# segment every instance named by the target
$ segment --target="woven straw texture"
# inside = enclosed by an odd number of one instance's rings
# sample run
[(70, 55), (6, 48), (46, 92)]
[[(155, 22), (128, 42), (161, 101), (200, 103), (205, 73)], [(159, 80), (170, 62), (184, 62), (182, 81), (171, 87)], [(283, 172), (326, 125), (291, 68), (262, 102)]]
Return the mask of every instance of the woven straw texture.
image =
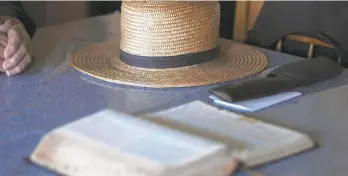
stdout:
[(179, 55), (198, 52), (211, 49), (218, 45), (219, 37), (220, 11), (219, 2), (158, 2), (154, 1), (148, 2), (132, 2), (124, 1), (122, 5), (121, 22), (121, 49), (126, 52), (134, 55), (145, 56), (168, 56)]
[(105, 43), (95, 44), (79, 51), (72, 59), (74, 68), (84, 73), (97, 78), (114, 83), (145, 87), (159, 88), (180, 87), (186, 87), (207, 85), (231, 80), (241, 78), (255, 74), (265, 69), (267, 65), (267, 59), (265, 55), (255, 48), (242, 44), (232, 42), (227, 40), (221, 39), (220, 45), (221, 47), (221, 56), (212, 61), (190, 66), (184, 67), (165, 69), (148, 69), (130, 66), (120, 61), (118, 56), (119, 46), (117, 43)]
[[(222, 39), (219, 39), (219, 29), (220, 7), (218, 2), (212, 1), (201, 2), (191, 1), (182, 2), (174, 1), (123, 1), (121, 16), (121, 36), (120, 41), (114, 41), (95, 44), (82, 49), (75, 54), (72, 59), (72, 64), (74, 68), (84, 73), (97, 78), (111, 82), (122, 84), (145, 87), (159, 88), (178, 87), (187, 87), (207, 85), (246, 77), (260, 72), (266, 68), (267, 64), (267, 59), (265, 55), (254, 47), (249, 46)], [(172, 56), (199, 52), (214, 48), (219, 45), (220, 47), (220, 56), (211, 61), (189, 66), (173, 68), (158, 69), (150, 69), (131, 66), (121, 61), (119, 57), (120, 50), (134, 55), (145, 56)]]

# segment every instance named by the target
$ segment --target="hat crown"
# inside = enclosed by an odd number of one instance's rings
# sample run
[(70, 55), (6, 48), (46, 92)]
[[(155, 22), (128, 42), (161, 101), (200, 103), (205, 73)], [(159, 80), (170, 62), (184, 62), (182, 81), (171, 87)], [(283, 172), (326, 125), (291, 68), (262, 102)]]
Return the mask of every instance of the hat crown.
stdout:
[(218, 47), (219, 40), (220, 8), (219, 2), (214, 1), (198, 2), (176, 1), (122, 1), (121, 24), (121, 34), (120, 49), (125, 52), (133, 55), (154, 57), (169, 56), (174, 56), (202, 52)]

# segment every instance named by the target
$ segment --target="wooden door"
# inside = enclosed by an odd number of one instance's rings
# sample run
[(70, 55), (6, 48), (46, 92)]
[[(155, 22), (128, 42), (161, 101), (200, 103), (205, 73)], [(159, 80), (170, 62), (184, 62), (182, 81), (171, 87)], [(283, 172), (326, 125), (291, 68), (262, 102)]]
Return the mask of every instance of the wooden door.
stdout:
[(264, 1), (238, 1), (236, 2), (235, 21), (233, 34), (235, 42), (236, 41), (243, 42), (247, 39), (247, 35), (248, 31), (252, 29), (257, 18), (264, 3)]

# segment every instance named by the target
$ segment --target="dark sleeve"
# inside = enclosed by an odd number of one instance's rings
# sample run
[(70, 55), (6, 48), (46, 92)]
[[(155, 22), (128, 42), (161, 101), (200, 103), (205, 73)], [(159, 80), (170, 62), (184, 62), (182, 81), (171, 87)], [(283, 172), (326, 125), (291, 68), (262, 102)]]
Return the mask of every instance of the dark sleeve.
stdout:
[(32, 19), (30, 17), (24, 10), (22, 6), (21, 2), (17, 1), (10, 1), (12, 2), (4, 1), (0, 1), (0, 16), (9, 16), (14, 17), (20, 20), (24, 25), (27, 31), (31, 37), (33, 37), (36, 31), (36, 26)]

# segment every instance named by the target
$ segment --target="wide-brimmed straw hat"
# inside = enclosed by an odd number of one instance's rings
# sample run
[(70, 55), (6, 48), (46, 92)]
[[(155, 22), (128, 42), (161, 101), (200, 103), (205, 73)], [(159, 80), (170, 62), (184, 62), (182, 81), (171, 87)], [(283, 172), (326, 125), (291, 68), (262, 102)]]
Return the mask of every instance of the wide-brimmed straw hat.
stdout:
[(246, 77), (257, 73), (263, 70), (267, 65), (267, 57), (260, 51), (254, 47), (219, 38), (220, 12), (220, 4), (215, 1), (206, 1), (204, 2), (192, 1), (123, 1), (121, 9), (121, 38), (117, 41), (110, 41), (91, 45), (80, 50), (72, 57), (72, 64), (74, 68), (88, 75), (107, 81), (122, 84), (145, 87), (161, 88), (172, 87), (186, 87), (207, 85)]

